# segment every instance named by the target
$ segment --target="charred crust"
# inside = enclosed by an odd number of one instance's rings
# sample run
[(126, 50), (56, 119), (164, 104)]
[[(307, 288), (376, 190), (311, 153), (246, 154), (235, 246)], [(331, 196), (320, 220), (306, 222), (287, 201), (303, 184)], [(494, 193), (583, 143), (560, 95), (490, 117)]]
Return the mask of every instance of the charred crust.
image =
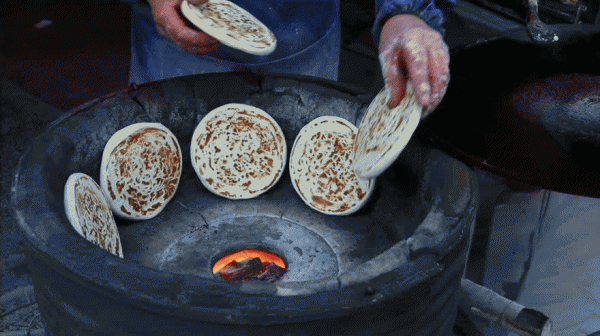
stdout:
[(380, 148), (377, 146), (370, 148), (366, 150), (366, 153), (370, 153), (371, 152), (376, 151)]
[(280, 174), (280, 172), (278, 172), (273, 179), (269, 185), (265, 188), (262, 190), (268, 190), (277, 180)]
[(357, 195), (359, 199), (360, 200), (361, 200), (365, 197), (366, 193), (361, 190), (363, 189), (359, 188), (357, 190)]
[(339, 209), (332, 211), (337, 213), (341, 212), (344, 212), (350, 209), (350, 206), (347, 204), (345, 203), (341, 205)]
[(125, 184), (120, 182), (117, 182), (116, 185), (118, 194), (122, 194), (122, 192), (125, 186)]
[(127, 215), (131, 215), (131, 213), (125, 208), (126, 207), (122, 205), (120, 208), (121, 211)]
[(112, 184), (110, 182), (106, 183), (108, 184), (108, 188), (109, 194), (112, 200), (116, 200), (116, 197), (112, 188)]
[(319, 196), (313, 195), (312, 198), (313, 202), (318, 205), (324, 207), (329, 207), (331, 206), (335, 204), (331, 202), (330, 202), (323, 198)]

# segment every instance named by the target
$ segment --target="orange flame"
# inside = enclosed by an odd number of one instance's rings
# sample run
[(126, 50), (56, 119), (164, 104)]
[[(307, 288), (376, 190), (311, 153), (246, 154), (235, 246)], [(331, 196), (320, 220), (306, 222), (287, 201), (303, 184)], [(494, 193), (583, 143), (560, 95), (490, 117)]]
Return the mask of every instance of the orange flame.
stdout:
[(286, 270), (286, 265), (282, 258), (275, 254), (267, 251), (256, 249), (244, 249), (226, 255), (217, 261), (213, 267), (213, 274), (215, 274), (228, 264), (233, 261), (240, 262), (247, 259), (252, 258), (259, 258), (263, 264), (273, 263), (282, 268)]

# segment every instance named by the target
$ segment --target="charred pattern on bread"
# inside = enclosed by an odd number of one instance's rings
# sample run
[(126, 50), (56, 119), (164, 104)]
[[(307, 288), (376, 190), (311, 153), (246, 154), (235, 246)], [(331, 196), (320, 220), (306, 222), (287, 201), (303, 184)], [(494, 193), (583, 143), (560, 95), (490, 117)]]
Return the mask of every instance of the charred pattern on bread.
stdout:
[(90, 177), (81, 173), (75, 173), (69, 179), (65, 187), (65, 207), (69, 220), (73, 226), (84, 238), (114, 255), (123, 258), (123, 253), (119, 235), (110, 205), (99, 185)]
[(179, 183), (182, 170), (182, 155), (176, 138), (170, 131), (160, 124), (154, 124), (154, 126), (141, 127), (127, 135), (123, 140), (110, 151), (110, 156), (103, 161), (103, 180), (112, 205), (117, 214), (132, 219), (150, 219), (159, 213), (175, 194)]
[(359, 127), (354, 147), (355, 151), (354, 170), (360, 177), (369, 178), (378, 175), (397, 157), (412, 134), (420, 116), (422, 108), (417, 99), (412, 86), (408, 84), (405, 97), (397, 107), (390, 109), (387, 104), (389, 100), (389, 88), (385, 88), (375, 97)]
[(197, 174), (207, 188), (218, 195), (233, 199), (255, 197), (269, 189), (277, 182), (281, 175), (285, 166), (287, 151), (284, 136), (277, 123), (264, 112), (251, 106), (239, 104), (229, 104), (216, 109), (204, 118), (194, 133), (191, 151), (192, 161)]
[(272, 52), (275, 48), (277, 41), (276, 36), (265, 25), (244, 9), (229, 1), (225, 0), (209, 1), (209, 2), (196, 6), (185, 2), (182, 6), (182, 13), (193, 23), (206, 32), (229, 46), (243, 50), (247, 52), (259, 55), (266, 55)]
[(301, 131), (295, 142), (290, 159), (290, 172), (295, 189), (308, 206), (324, 213), (341, 215), (353, 213), (364, 204), (374, 185), (374, 180), (369, 180), (358, 178), (351, 168), (354, 157), (354, 142), (356, 135), (356, 128), (347, 121), (334, 117), (322, 117), (314, 120)]

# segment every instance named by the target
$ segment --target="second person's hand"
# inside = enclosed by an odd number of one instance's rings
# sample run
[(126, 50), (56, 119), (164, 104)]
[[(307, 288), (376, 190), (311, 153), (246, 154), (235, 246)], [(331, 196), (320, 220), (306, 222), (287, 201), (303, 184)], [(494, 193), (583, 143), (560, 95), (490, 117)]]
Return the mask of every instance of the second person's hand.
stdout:
[(427, 116), (441, 101), (446, 91), (450, 79), (449, 66), (449, 52), (441, 34), (430, 27), (418, 17), (411, 15), (399, 15), (389, 19), (384, 25), (381, 36), (379, 52), (385, 84), (390, 88), (390, 100), (387, 104), (392, 108), (397, 106), (405, 95), (406, 83), (410, 81), (415, 91), (418, 100), (425, 109), (423, 117)]
[[(174, 43), (184, 50), (193, 54), (202, 55), (214, 50), (218, 48), (220, 44), (216, 39), (193, 26), (182, 16), (180, 9), (182, 0), (148, 0), (151, 7), (157, 30), (160, 35)], [(208, 0), (188, 0), (189, 4), (198, 5), (208, 2)]]

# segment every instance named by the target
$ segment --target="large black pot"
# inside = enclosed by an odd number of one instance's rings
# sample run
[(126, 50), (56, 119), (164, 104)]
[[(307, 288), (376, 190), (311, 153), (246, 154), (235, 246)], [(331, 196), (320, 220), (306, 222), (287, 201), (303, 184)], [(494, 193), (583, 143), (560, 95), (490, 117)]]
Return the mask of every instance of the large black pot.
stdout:
[(439, 147), (468, 164), (504, 179), (517, 189), (536, 187), (588, 197), (600, 197), (600, 167), (595, 160), (600, 154), (600, 25), (557, 25), (559, 42), (540, 44), (531, 42), (525, 29), (510, 31), (503, 35), (452, 50), (450, 66), (452, 77), (445, 97), (436, 111), (420, 126), (419, 135), (432, 141)]
[[(193, 129), (210, 110), (227, 103), (245, 103), (257, 106), (273, 116), (283, 129), (289, 148), (301, 127), (320, 115), (336, 115), (358, 124), (372, 96), (330, 81), (305, 77), (272, 75), (262, 76), (247, 74), (211, 74), (171, 79), (117, 92), (74, 110), (72, 115), (59, 119), (34, 139), (17, 166), (12, 189), (13, 216), (26, 237), (36, 296), (49, 335), (360, 335), (450, 335), (457, 309), (456, 295), (463, 273), (478, 202), (478, 186), (473, 174), (465, 165), (414, 139), (392, 167), (379, 177), (375, 191), (366, 207), (349, 217), (320, 215), (304, 204), (292, 188), (287, 170), (273, 189), (253, 200), (233, 201), (216, 197), (205, 189), (194, 174), (188, 154)], [(110, 136), (119, 129), (136, 122), (161, 122), (177, 135), (185, 157), (182, 178), (175, 196), (160, 215), (150, 220), (137, 222), (117, 219), (125, 258), (117, 258), (79, 236), (69, 223), (64, 213), (63, 188), (70, 173), (83, 172), (98, 180), (101, 153)], [(287, 275), (275, 284), (257, 283), (234, 285), (215, 278), (210, 271), (211, 261), (228, 249), (243, 246), (261, 246), (278, 251), (290, 266)]]

